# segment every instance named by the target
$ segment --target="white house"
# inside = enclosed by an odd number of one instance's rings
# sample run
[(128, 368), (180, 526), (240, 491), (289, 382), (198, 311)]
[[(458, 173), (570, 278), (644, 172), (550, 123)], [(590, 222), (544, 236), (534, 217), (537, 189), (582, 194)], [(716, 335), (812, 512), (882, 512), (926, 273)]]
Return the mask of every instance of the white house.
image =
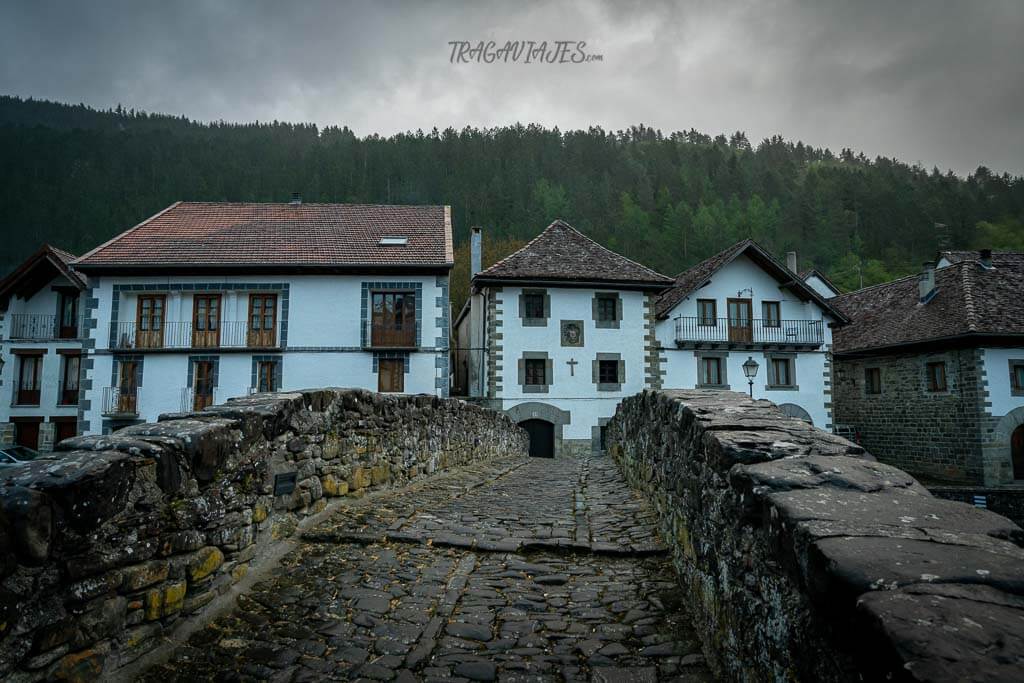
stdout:
[(89, 277), (83, 387), (86, 394), (78, 409), (83, 433), (104, 433), (133, 422), (154, 420), (162, 413), (197, 410), (235, 395), (314, 386), (360, 387), (378, 391), (448, 395), (449, 274), (454, 259), (449, 206), (397, 206), (305, 204), (297, 197), (285, 204), (178, 202), (81, 257), (74, 267)]
[[(751, 392), (754, 397), (772, 400), (787, 413), (810, 421), (815, 425), (829, 430), (832, 426), (830, 360), (833, 326), (845, 324), (849, 320), (795, 272), (795, 254), (791, 255), (792, 266), (787, 267), (750, 239), (736, 244), (680, 274), (658, 299), (656, 333), (660, 348), (664, 388), (717, 388)], [(756, 374), (748, 379), (743, 366), (751, 361), (756, 364)]]
[(672, 280), (603, 247), (558, 219), (530, 243), (487, 269), (480, 271), (480, 233), (474, 230), (472, 249), (472, 293), (468, 306), (459, 317), (454, 334), (462, 342), (455, 355), (457, 384), (494, 409), (504, 411), (531, 433), (531, 455), (546, 456), (603, 450), (603, 425), (613, 416), (620, 399), (657, 384), (659, 378), (654, 335), (654, 304), (658, 292), (671, 284)]
[(82, 297), (87, 285), (87, 279), (69, 266), (78, 257), (49, 245), (45, 245), (0, 282), (0, 446), (14, 444), (45, 451), (50, 450), (54, 442), (78, 434), (82, 338)]
[[(832, 298), (841, 294), (841, 290), (823, 273), (816, 269), (811, 269), (800, 273), (801, 279), (822, 297), (826, 299)], [(791, 269), (795, 270), (795, 263), (790, 265)]]

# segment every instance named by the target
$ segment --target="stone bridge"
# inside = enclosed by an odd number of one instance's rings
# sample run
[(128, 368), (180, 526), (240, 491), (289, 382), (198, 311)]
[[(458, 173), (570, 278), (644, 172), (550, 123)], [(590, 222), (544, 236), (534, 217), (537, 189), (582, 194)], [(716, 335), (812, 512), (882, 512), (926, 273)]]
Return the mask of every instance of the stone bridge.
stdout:
[[(63, 457), (2, 472), (0, 542), (6, 551), (0, 590), (0, 675), (9, 680), (302, 680), (703, 681), (718, 677), (742, 680), (1019, 680), (1022, 669), (1021, 530), (995, 514), (932, 498), (906, 474), (874, 462), (857, 447), (737, 394), (646, 393), (625, 402), (610, 427), (612, 457), (529, 459), (524, 434), (506, 417), (457, 401), (331, 389), (245, 397), (192, 414), (62, 443)], [(974, 555), (957, 566), (953, 556), (898, 544), (926, 544)]]

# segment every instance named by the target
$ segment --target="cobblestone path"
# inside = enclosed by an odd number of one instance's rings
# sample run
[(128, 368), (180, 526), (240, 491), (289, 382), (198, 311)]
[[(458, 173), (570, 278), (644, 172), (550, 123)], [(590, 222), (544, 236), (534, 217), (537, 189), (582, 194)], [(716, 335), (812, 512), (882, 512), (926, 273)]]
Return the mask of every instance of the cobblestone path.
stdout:
[(164, 664), (146, 675), (149, 681), (183, 680), (608, 681), (711, 681), (685, 612), (673, 571), (655, 532), (651, 511), (630, 493), (610, 458), (492, 461), (343, 507), (325, 523), (303, 534), (302, 545), (238, 601), (236, 609), (197, 633)]

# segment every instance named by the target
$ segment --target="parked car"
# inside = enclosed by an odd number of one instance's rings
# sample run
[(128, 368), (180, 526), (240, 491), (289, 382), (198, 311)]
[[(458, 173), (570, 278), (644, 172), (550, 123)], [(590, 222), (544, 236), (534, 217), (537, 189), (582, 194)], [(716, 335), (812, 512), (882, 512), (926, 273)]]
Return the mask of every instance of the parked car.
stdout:
[(40, 456), (40, 452), (24, 446), (17, 445), (0, 448), (0, 466), (7, 465), (14, 465), (33, 460)]

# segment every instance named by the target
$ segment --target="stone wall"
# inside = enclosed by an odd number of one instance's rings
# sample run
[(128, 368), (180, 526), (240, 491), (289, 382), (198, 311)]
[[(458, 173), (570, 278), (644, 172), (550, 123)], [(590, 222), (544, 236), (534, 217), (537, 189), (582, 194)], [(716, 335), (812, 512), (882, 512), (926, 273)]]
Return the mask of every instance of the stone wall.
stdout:
[(876, 462), (857, 445), (782, 414), (773, 404), (730, 392), (664, 391), (644, 393), (625, 400), (609, 425), (609, 449), (633, 487), (653, 503), (710, 661), (725, 678), (748, 681), (961, 680), (1022, 680), (1024, 672), (1024, 531), (992, 512), (933, 497), (915, 479), (896, 468)]
[(937, 497), (973, 505), (980, 505), (996, 513), (1004, 516), (1019, 525), (1024, 525), (1024, 488), (1018, 487), (981, 487), (929, 485), (928, 490)]
[[(966, 349), (938, 353), (898, 354), (856, 359), (836, 358), (833, 384), (834, 424), (854, 427), (863, 446), (881, 460), (918, 476), (937, 481), (983, 484), (985, 475), (982, 457), (983, 431), (987, 424), (983, 410), (985, 399), (980, 350)], [(926, 392), (925, 365), (928, 361), (946, 361), (948, 392)], [(881, 375), (881, 394), (867, 394), (865, 390), (865, 372), (866, 368), (879, 368)]]
[(130, 427), (109, 436), (78, 437), (61, 443), (58, 458), (0, 470), (0, 678), (5, 680), (90, 679), (111, 674), (156, 647), (184, 616), (197, 613), (243, 578), (271, 541), (289, 536), (303, 518), (323, 510), (330, 498), (361, 495), (370, 489), (400, 484), (455, 466), (507, 453), (527, 453), (526, 435), (505, 416), (460, 401), (423, 397), (384, 396), (360, 390), (325, 389), (238, 398), (193, 415), (163, 416), (160, 422)]

